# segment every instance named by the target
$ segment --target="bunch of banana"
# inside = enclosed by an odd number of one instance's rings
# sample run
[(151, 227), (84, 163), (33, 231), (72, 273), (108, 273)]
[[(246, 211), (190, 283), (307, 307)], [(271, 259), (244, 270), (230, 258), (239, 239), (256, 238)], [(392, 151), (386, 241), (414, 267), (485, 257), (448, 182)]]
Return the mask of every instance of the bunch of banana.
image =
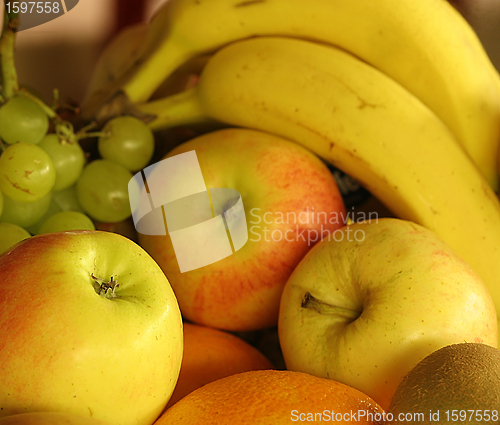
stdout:
[[(500, 140), (500, 80), (475, 33), (459, 13), (445, 0), (242, 0), (167, 0), (151, 21), (139, 56), (135, 56), (127, 71), (115, 76), (108, 85), (97, 90), (90, 89), (82, 107), (84, 117), (91, 119), (110, 109), (108, 104), (119, 94), (123, 95), (133, 104), (147, 101), (164, 80), (179, 66), (200, 54), (213, 52), (232, 42), (256, 36), (288, 36), (334, 45), (347, 51), (382, 71), (420, 99), (448, 126), (483, 173), (494, 190), (498, 190), (497, 147)], [(125, 49), (124, 57), (130, 53)], [(112, 107), (113, 114), (119, 113)]]
[[(155, 130), (209, 121), (226, 125), (251, 128), (274, 134), (302, 144), (328, 162), (355, 178), (399, 217), (416, 222), (435, 232), (481, 275), (489, 289), (500, 316), (500, 204), (495, 193), (498, 175), (496, 163), (500, 133), (500, 88), (499, 77), (471, 29), (457, 12), (443, 0), (340, 0), (256, 0), (236, 2), (232, 0), (170, 0), (149, 25), (158, 43), (145, 42), (141, 59), (110, 86), (107, 93), (124, 93), (140, 115), (155, 117), (148, 125)], [(195, 86), (165, 98), (150, 100), (154, 92), (180, 65), (209, 50), (210, 54)], [(90, 92), (87, 107), (96, 98)], [(105, 101), (93, 113), (106, 107)]]

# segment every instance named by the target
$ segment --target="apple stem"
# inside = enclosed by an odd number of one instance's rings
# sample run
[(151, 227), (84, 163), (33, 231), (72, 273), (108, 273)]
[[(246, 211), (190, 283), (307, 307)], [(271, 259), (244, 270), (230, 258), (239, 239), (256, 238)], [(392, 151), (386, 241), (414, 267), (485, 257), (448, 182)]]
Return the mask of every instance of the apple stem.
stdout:
[(361, 315), (362, 311), (357, 311), (333, 305), (329, 304), (314, 297), (310, 292), (306, 292), (302, 300), (301, 305), (302, 308), (307, 308), (312, 309), (321, 314), (330, 314), (341, 315), (346, 317), (354, 321)]
[(101, 279), (91, 274), (91, 278), (93, 279), (93, 287), (97, 294), (103, 297), (110, 299), (118, 297), (115, 291), (119, 286), (119, 283), (113, 280), (113, 275), (109, 282), (105, 282)]

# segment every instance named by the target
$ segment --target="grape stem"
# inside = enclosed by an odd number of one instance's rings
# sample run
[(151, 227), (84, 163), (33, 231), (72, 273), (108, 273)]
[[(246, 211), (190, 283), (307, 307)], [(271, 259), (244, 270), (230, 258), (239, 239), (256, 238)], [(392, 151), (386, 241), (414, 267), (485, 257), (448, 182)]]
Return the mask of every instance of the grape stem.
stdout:
[(97, 125), (97, 123), (96, 122), (92, 122), (87, 125), (79, 130), (76, 134), (76, 139), (81, 140), (91, 138), (96, 138), (101, 137), (106, 135), (106, 133), (102, 131), (89, 131), (94, 129)]
[(18, 26), (18, 18), (11, 19), (5, 11), (4, 18), (4, 22), (2, 34), (0, 41), (0, 64), (2, 75), (2, 93), (3, 101), (9, 99), (19, 90), (17, 72), (15, 66), (14, 56), (15, 40), (15, 32)]
[(77, 134), (77, 138), (80, 140), (83, 139), (92, 138), (96, 138), (106, 136), (107, 133), (105, 132), (99, 131), (101, 132), (82, 132)]
[(54, 123), (55, 130), (58, 135), (62, 136), (62, 138), (72, 143), (76, 143), (75, 133), (74, 135), (73, 126), (69, 122), (61, 120), (59, 116), (54, 109), (49, 106), (36, 96), (33, 95), (28, 91), (24, 89), (19, 89), (18, 93), (23, 96), (27, 97), (32, 101), (37, 104)]
[(54, 108), (56, 107), (58, 93), (56, 90), (55, 95), (54, 106), (50, 107), (37, 97), (33, 95), (29, 92), (21, 88), (19, 91), (20, 94), (28, 98), (34, 102), (45, 112), (49, 119), (53, 120), (56, 133), (64, 139), (71, 143), (75, 143), (81, 139), (95, 137), (99, 137), (103, 132), (97, 132), (89, 133), (85, 130), (94, 126), (94, 122), (77, 133), (79, 134), (75, 134), (72, 124), (66, 121), (61, 120)]
[(28, 98), (39, 106), (45, 113), (48, 117), (48, 118), (53, 120), (55, 119), (59, 119), (58, 115), (57, 114), (54, 109), (53, 109), (36, 96), (33, 95), (28, 91), (24, 89), (19, 89), (19, 94)]

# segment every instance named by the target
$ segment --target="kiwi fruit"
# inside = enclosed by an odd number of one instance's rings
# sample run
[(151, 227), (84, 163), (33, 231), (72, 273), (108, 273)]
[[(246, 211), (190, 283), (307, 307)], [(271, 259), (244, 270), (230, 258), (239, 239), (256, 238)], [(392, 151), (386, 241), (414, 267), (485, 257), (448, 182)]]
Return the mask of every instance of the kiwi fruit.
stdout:
[(405, 377), (399, 385), (391, 400), (387, 413), (387, 423), (405, 422), (407, 424), (416, 423), (420, 425), (431, 424), (490, 424), (500, 424), (500, 350), (491, 346), (480, 343), (460, 343), (446, 346), (433, 352), (417, 364)]

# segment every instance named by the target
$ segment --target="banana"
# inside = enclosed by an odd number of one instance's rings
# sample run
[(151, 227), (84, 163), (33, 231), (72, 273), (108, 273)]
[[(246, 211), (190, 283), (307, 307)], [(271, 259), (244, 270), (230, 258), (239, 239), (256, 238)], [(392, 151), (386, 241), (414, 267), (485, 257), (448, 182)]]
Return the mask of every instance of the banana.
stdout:
[(157, 116), (150, 124), (154, 130), (211, 119), (232, 126), (251, 128), (275, 134), (304, 145), (325, 160), (353, 177), (385, 204), (398, 217), (416, 222), (433, 231), (477, 271), (488, 288), (500, 314), (500, 206), (498, 198), (477, 168), (456, 141), (455, 136), (429, 108), (403, 87), (378, 70), (341, 49), (298, 39), (279, 37), (258, 37), (234, 43), (221, 49), (211, 57), (202, 72), (197, 86), (171, 97), (139, 105), (140, 112)]
[(99, 56), (87, 87), (85, 97), (82, 103), (84, 105), (88, 98), (95, 97), (103, 98), (108, 95), (107, 88), (115, 82), (120, 80), (126, 73), (131, 71), (138, 63), (140, 58), (145, 53), (145, 42), (147, 38), (149, 28), (146, 23), (141, 22), (127, 27), (114, 36), (111, 40), (105, 47)]
[[(499, 77), (477, 36), (464, 18), (445, 0), (191, 0), (168, 0), (150, 22), (147, 45), (149, 54), (121, 80), (108, 87), (110, 96), (122, 90), (133, 104), (146, 101), (161, 83), (178, 67), (192, 57), (201, 53), (212, 52), (232, 42), (255, 36), (288, 36), (318, 41), (341, 47), (389, 75), (428, 105), (450, 128), (483, 173), (494, 190), (498, 189), (497, 151), (500, 140), (500, 92), (498, 88)], [(100, 96), (83, 103), (82, 109), (86, 115), (94, 115), (104, 99)]]
[(163, 98), (182, 91), (191, 86), (195, 85), (199, 75), (207, 62), (211, 56), (209, 53), (204, 55), (196, 56), (183, 64), (172, 73), (158, 88), (153, 95), (150, 100), (157, 98)]

